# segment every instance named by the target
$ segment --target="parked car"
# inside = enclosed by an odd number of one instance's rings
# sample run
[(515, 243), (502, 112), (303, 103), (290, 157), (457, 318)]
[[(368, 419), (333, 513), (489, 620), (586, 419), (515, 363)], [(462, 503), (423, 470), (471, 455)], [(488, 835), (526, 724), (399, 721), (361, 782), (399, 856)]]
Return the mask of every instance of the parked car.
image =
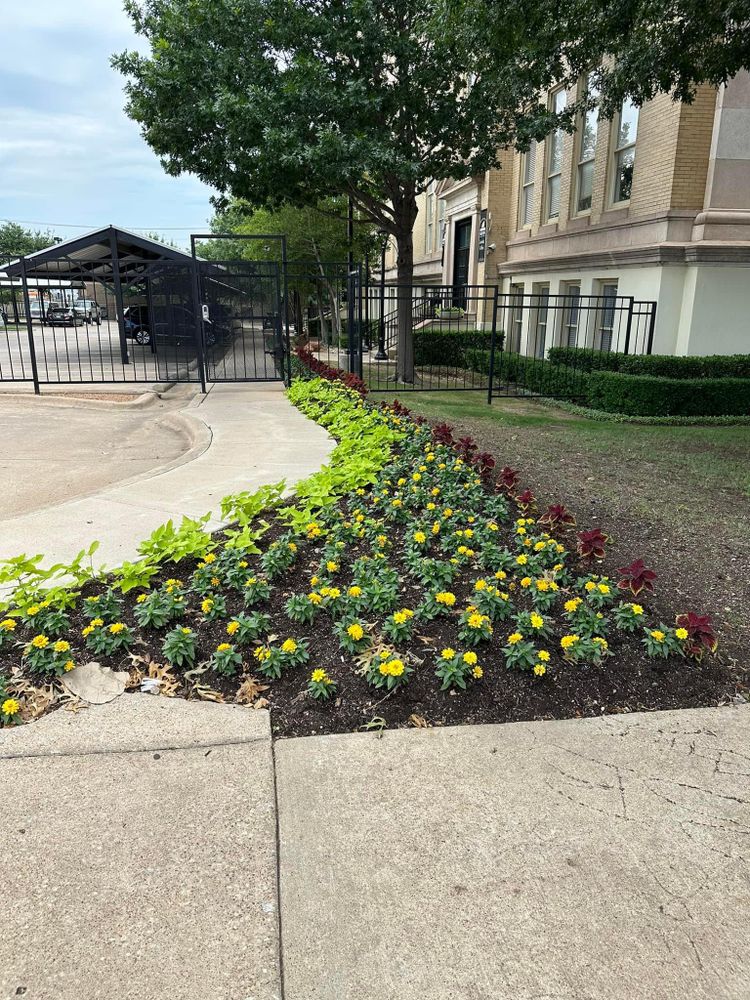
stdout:
[[(123, 314), (126, 337), (142, 345), (150, 345), (153, 334), (158, 342), (179, 342), (183, 341), (194, 342), (195, 334), (195, 319), (192, 311), (180, 305), (155, 308), (153, 317), (149, 315), (149, 309), (144, 304), (126, 307)], [(216, 341), (218, 331), (212, 320), (204, 320), (204, 328), (206, 344), (211, 347)]]
[(76, 325), (80, 323), (90, 323), (101, 324), (101, 314), (98, 304), (92, 300), (79, 299), (71, 303), (52, 303), (47, 310), (47, 321), (53, 325)]

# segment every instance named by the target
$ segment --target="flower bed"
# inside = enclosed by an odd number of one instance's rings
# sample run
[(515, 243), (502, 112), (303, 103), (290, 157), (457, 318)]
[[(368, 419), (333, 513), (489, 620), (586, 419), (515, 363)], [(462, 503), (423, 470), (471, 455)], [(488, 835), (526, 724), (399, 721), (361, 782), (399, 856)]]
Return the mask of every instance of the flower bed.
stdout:
[(298, 486), (295, 503), (282, 505), (279, 487), (226, 499), (223, 508), (238, 524), (225, 532), (210, 536), (198, 521), (155, 533), (142, 548), (146, 563), (104, 580), (87, 581), (77, 592), (57, 589), (44, 601), (24, 587), (0, 623), (1, 721), (6, 724), (33, 717), (60, 701), (60, 680), (74, 665), (92, 659), (130, 672), (130, 689), (270, 706), (277, 736), (401, 725), (428, 725), (574, 716), (716, 703), (732, 692), (731, 676), (717, 658), (711, 620), (689, 609), (675, 621), (662, 622), (653, 595), (657, 575), (638, 560), (608, 571), (607, 540), (598, 529), (581, 531), (564, 506), (540, 504), (511, 468), (501, 469), (469, 439), (455, 440), (449, 427), (411, 419), (404, 407), (370, 407), (357, 390), (317, 378), (293, 383), (288, 396), (302, 411), (328, 428), (339, 441), (329, 465)]

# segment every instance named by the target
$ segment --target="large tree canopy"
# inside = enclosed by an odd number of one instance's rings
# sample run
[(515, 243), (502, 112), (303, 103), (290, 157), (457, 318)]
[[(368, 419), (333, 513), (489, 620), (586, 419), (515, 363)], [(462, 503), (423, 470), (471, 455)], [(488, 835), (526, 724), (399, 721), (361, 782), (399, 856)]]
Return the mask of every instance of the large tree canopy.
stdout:
[[(580, 107), (572, 102), (556, 117), (541, 96), (554, 83), (571, 81), (613, 55), (619, 62), (603, 72), (603, 113), (610, 112), (625, 91), (641, 100), (664, 88), (686, 97), (698, 79), (720, 80), (747, 62), (746, 0), (725, 3), (691, 0), (489, 0), (191, 0), (125, 0), (136, 29), (150, 44), (150, 54), (124, 53), (113, 61), (127, 78), (128, 110), (170, 173), (190, 171), (222, 192), (258, 205), (291, 202), (313, 204), (322, 198), (344, 195), (396, 240), (399, 285), (411, 284), (413, 269), (412, 233), (419, 194), (433, 178), (463, 178), (496, 166), (500, 149), (511, 146), (525, 149), (532, 138), (541, 139), (553, 128), (573, 128)], [(410, 295), (403, 291), (399, 319), (398, 376), (412, 380)], [(743, 32), (732, 26), (742, 17)]]

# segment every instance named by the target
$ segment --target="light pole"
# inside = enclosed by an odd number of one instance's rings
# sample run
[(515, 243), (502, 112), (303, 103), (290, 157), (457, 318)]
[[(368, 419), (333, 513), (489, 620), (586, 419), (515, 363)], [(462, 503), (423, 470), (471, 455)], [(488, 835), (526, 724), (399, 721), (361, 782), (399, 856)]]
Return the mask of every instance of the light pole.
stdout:
[(378, 230), (378, 235), (382, 238), (380, 272), (379, 321), (378, 344), (378, 348), (375, 357), (376, 361), (388, 360), (388, 356), (385, 350), (385, 318), (384, 314), (385, 292), (385, 264), (388, 235), (384, 230)]

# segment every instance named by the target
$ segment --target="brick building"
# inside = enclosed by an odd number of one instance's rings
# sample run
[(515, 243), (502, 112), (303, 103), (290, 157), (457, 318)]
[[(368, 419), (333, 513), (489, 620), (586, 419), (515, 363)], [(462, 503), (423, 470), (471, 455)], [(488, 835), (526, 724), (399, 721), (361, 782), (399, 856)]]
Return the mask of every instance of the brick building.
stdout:
[[(420, 198), (420, 210), (415, 229), (415, 285), (498, 284), (502, 292), (536, 297), (565, 295), (571, 303), (591, 295), (657, 301), (653, 346), (654, 353), (689, 354), (750, 352), (750, 73), (741, 73), (723, 88), (700, 87), (693, 105), (679, 104), (663, 94), (639, 109), (626, 102), (612, 121), (599, 120), (595, 111), (580, 119), (576, 134), (555, 133), (523, 155), (509, 150), (500, 154), (501, 169), (460, 181), (436, 181)], [(565, 341), (565, 316), (558, 310), (546, 334), (546, 346)], [(588, 346), (607, 346), (606, 313), (604, 323), (588, 336)], [(550, 106), (562, 107), (573, 95), (560, 90), (549, 93)], [(517, 332), (520, 348), (532, 313), (527, 310)], [(392, 257), (387, 278), (395, 281)]]

